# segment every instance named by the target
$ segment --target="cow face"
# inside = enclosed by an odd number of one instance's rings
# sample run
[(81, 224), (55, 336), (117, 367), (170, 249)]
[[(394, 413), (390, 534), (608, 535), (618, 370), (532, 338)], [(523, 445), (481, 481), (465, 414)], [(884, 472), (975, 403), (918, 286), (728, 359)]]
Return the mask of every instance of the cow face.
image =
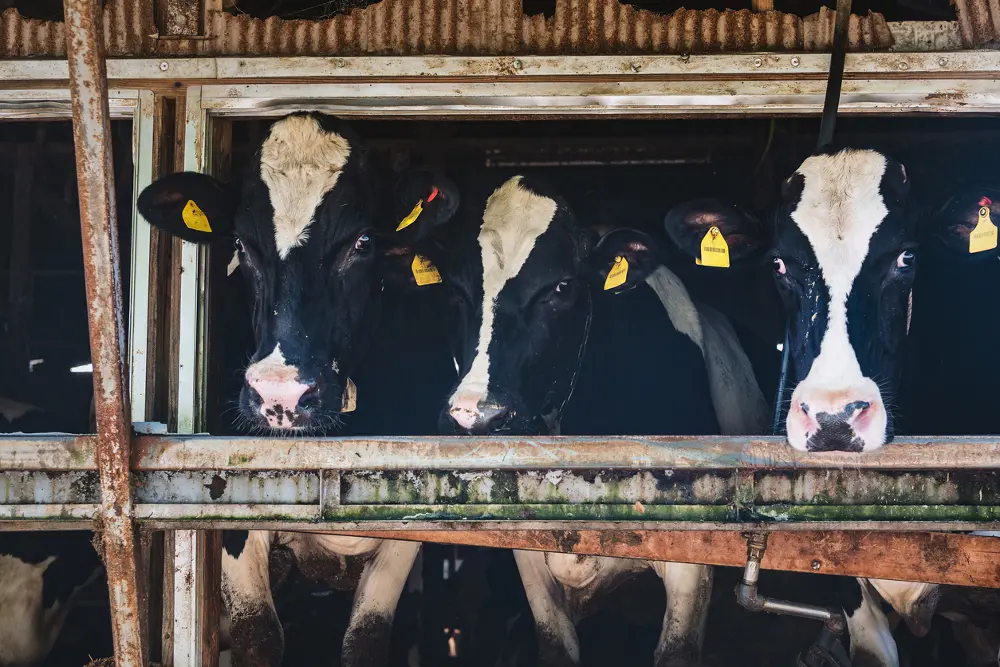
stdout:
[(166, 177), (147, 188), (139, 198), (139, 209), (151, 224), (192, 242), (210, 242), (220, 238), (234, 239), (243, 275), (253, 286), (253, 323), (257, 347), (246, 370), (239, 403), (241, 416), (252, 428), (283, 430), (320, 431), (337, 424), (349, 378), (363, 356), (376, 318), (385, 272), (403, 264), (417, 242), (435, 226), (448, 220), (458, 205), (454, 187), (423, 172), (406, 176), (390, 191), (378, 176), (361, 140), (338, 120), (317, 114), (296, 114), (274, 123), (239, 191), (202, 174), (183, 173)]
[(782, 202), (766, 225), (731, 206), (704, 200), (681, 205), (667, 215), (666, 229), (680, 247), (698, 256), (701, 240), (712, 226), (717, 226), (728, 242), (734, 261), (762, 255), (773, 266), (774, 278), (789, 320), (790, 387), (794, 387), (786, 423), (788, 442), (796, 449), (810, 451), (869, 451), (880, 447), (893, 436), (892, 397), (898, 389), (908, 317), (909, 298), (915, 270), (916, 231), (908, 205), (908, 183), (904, 167), (878, 152), (848, 149), (809, 157), (783, 185)]
[(587, 339), (591, 312), (592, 289), (600, 293), (621, 293), (640, 283), (659, 263), (648, 236), (629, 230), (616, 230), (598, 241), (578, 225), (566, 202), (520, 175), (507, 181), (488, 198), (476, 238), (458, 242), (443, 269), (444, 279), (454, 293), (459, 324), (456, 353), (460, 379), (442, 415), (443, 432), (539, 434), (551, 431), (571, 393)]

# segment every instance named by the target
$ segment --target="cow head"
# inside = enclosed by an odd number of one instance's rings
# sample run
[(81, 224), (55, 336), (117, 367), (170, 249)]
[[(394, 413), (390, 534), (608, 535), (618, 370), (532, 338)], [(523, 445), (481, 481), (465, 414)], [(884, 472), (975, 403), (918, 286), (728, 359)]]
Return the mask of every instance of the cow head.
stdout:
[(703, 238), (714, 225), (726, 239), (734, 262), (763, 257), (771, 264), (789, 323), (789, 387), (793, 389), (786, 424), (788, 441), (795, 449), (810, 451), (838, 450), (860, 452), (879, 448), (893, 437), (892, 400), (898, 389), (916, 259), (916, 224), (908, 200), (909, 183), (903, 166), (877, 151), (845, 149), (837, 152), (810, 156), (783, 184), (781, 204), (763, 221), (716, 200), (700, 200), (677, 206), (666, 218), (667, 230), (679, 247), (698, 257)]
[(488, 198), (476, 236), (457, 242), (443, 268), (444, 279), (454, 294), (459, 325), (456, 358), (460, 379), (442, 414), (443, 432), (532, 434), (550, 431), (571, 393), (587, 339), (591, 310), (592, 289), (600, 294), (624, 292), (640, 283), (660, 262), (649, 237), (631, 230), (614, 230), (598, 240), (579, 225), (565, 202), (530, 179), (518, 176), (507, 181)]
[(337, 119), (317, 114), (294, 114), (273, 124), (240, 187), (224, 184), (207, 175), (188, 173), (170, 175), (149, 186), (139, 197), (139, 209), (150, 224), (191, 242), (206, 243), (222, 239), (234, 240), (244, 276), (253, 286), (253, 325), (257, 347), (247, 367), (239, 401), (241, 417), (253, 428), (318, 432), (337, 424), (347, 383), (365, 351), (377, 314), (384, 278), (390, 277), (411, 258), (415, 245), (435, 227), (449, 219), (458, 206), (455, 187), (423, 171), (407, 174), (392, 189), (380, 178), (362, 141)]

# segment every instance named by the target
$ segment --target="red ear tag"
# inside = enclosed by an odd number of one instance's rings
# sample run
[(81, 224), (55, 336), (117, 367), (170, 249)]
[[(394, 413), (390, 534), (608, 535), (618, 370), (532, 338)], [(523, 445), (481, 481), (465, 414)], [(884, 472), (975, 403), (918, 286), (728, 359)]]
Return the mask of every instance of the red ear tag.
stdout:
[(988, 207), (992, 205), (992, 200), (985, 196), (983, 196), (980, 201), (979, 204), (980, 207)]
[(428, 203), (432, 202), (438, 195), (440, 190), (436, 187), (434, 187), (431, 192), (427, 199)]

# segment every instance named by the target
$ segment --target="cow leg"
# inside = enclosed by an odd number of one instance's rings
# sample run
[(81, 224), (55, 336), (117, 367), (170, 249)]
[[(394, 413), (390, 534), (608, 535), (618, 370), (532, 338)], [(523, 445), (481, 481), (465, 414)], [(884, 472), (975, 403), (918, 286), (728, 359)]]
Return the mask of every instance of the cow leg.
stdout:
[(657, 561), (649, 563), (664, 583), (666, 594), (666, 609), (661, 634), (654, 653), (654, 666), (665, 667), (695, 665), (699, 663), (712, 588), (712, 571), (711, 566)]
[(393, 619), (399, 599), (421, 546), (419, 542), (387, 541), (381, 543), (370, 560), (366, 563), (357, 588), (349, 625), (345, 634), (342, 667), (368, 667), (386, 664)]
[(579, 642), (574, 624), (569, 615), (562, 585), (553, 576), (548, 566), (545, 553), (538, 552), (514, 550), (514, 556), (535, 623), (538, 644), (539, 664), (545, 667), (558, 667), (579, 665), (580, 660)]
[(911, 633), (919, 637), (923, 637), (928, 633), (941, 596), (941, 587), (935, 584), (871, 579), (869, 582), (881, 596), (901, 616)]
[(840, 594), (847, 622), (851, 645), (852, 664), (856, 667), (899, 667), (897, 648), (889, 626), (888, 620), (882, 611), (879, 598), (864, 579), (843, 578)]
[(279, 667), (283, 651), (283, 632), (275, 610), (270, 588), (268, 560), (273, 533), (264, 531), (223, 531), (222, 580), (223, 600), (229, 615), (233, 667)]

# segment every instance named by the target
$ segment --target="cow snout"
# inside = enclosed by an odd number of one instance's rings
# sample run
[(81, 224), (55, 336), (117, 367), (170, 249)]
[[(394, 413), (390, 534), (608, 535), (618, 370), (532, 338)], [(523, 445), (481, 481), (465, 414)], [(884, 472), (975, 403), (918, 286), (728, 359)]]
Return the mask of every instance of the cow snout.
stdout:
[(260, 378), (248, 378), (247, 383), (251, 391), (251, 404), (265, 419), (270, 427), (277, 429), (293, 427), (301, 410), (315, 402), (318, 391), (316, 382), (311, 380), (301, 381), (297, 379), (283, 380)]
[(449, 417), (462, 429), (471, 433), (484, 433), (496, 428), (502, 424), (510, 414), (509, 408), (489, 396), (481, 400), (474, 396), (466, 395), (458, 395), (451, 401), (448, 411)]
[(882, 446), (886, 440), (887, 414), (877, 387), (869, 381), (863, 385), (843, 390), (833, 391), (799, 386), (793, 394), (787, 422), (788, 441), (794, 448), (805, 451), (835, 451), (856, 452), (869, 451)]

